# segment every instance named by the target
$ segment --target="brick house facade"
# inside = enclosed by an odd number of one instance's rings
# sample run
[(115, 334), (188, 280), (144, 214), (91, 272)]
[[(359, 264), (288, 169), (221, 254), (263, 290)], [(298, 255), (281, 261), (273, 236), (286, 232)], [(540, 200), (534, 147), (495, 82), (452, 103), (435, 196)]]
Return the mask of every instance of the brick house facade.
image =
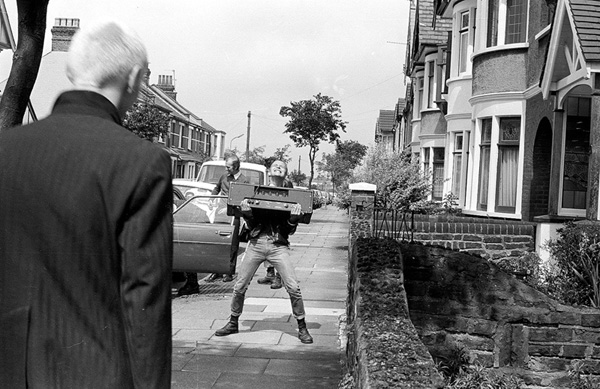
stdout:
[[(537, 251), (545, 257), (543, 245), (567, 219), (599, 220), (600, 142), (600, 35), (596, 27), (600, 17), (600, 2), (586, 0), (415, 0), (416, 18), (411, 27), (413, 36), (408, 73), (412, 80), (412, 143), (403, 145), (421, 158), (424, 168), (432, 169), (432, 153), (443, 151), (443, 178), (442, 193), (457, 194), (463, 213), (470, 216), (532, 221), (537, 223)], [(441, 91), (437, 112), (422, 105), (431, 102), (428, 69), (445, 69), (445, 77), (438, 76), (439, 84), (432, 89)], [(432, 36), (440, 37), (436, 45), (424, 46)], [(434, 9), (435, 17), (425, 19), (423, 12), (428, 16), (430, 7)], [(448, 34), (445, 43), (441, 39), (444, 33)]]

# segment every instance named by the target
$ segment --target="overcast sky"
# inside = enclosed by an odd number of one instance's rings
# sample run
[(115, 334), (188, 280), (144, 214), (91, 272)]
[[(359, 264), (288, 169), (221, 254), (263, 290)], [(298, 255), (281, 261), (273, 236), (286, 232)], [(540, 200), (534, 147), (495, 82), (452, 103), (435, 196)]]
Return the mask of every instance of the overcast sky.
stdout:
[[(293, 147), (291, 168), (296, 169), (301, 155), (303, 173), (308, 173), (308, 148), (297, 149), (283, 130), (287, 119), (279, 116), (279, 109), (293, 101), (310, 99), (319, 92), (341, 102), (343, 120), (348, 122), (346, 133), (342, 133), (342, 140), (355, 140), (370, 147), (373, 143), (375, 125), (380, 109), (393, 109), (398, 99), (405, 96), (405, 78), (403, 72), (410, 0), (294, 0), (150, 0), (51, 0), (49, 4), (47, 29), (44, 53), (50, 52), (50, 30), (56, 18), (79, 18), (82, 26), (98, 19), (115, 19), (123, 21), (137, 31), (147, 45), (150, 59), (151, 83), (156, 83), (158, 75), (174, 71), (178, 101), (214, 127), (227, 133), (226, 144), (244, 151), (246, 146), (247, 114), (251, 110), (250, 147), (265, 146), (267, 156), (288, 143)], [(10, 69), (11, 53), (6, 50), (0, 53), (0, 79), (7, 79)], [(16, 0), (5, 0), (13, 32), (17, 34)], [(332, 153), (333, 147), (324, 144), (320, 150)]]

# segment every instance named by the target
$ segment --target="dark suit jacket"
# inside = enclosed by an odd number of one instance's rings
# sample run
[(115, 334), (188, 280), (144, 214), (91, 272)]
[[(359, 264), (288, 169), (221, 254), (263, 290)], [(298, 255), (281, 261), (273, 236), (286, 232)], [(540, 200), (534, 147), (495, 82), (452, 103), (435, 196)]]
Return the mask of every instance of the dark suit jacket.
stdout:
[(244, 176), (241, 172), (237, 180), (234, 177), (227, 174), (223, 174), (219, 179), (215, 187), (212, 191), (211, 195), (218, 195), (222, 193), (226, 196), (230, 195), (229, 194), (229, 190), (231, 182), (242, 183), (246, 183), (246, 184), (250, 183), (246, 176)]
[(169, 155), (156, 145), (122, 128), (117, 110), (106, 98), (93, 92), (71, 91), (60, 96), (50, 117), (27, 126), (13, 128), (0, 133), (0, 387), (61, 388), (168, 388), (170, 384), (171, 358), (171, 312), (170, 281), (172, 265), (172, 192)]

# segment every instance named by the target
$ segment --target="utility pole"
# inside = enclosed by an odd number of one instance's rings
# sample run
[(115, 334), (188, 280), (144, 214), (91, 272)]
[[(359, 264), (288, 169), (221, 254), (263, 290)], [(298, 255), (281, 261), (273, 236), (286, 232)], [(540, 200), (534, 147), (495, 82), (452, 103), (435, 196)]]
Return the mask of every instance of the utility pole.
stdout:
[(301, 171), (301, 157), (299, 154), (298, 158), (299, 156), (298, 161), (298, 172), (300, 175)]
[(248, 117), (247, 133), (246, 150), (246, 162), (249, 162), (250, 148), (250, 131), (251, 115), (251, 111), (248, 111), (247, 117)]

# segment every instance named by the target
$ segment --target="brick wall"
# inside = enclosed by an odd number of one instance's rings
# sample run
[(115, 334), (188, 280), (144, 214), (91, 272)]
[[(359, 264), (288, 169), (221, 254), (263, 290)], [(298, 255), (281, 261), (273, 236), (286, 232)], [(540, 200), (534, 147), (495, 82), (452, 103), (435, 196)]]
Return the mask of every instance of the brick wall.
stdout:
[(413, 239), (424, 244), (442, 247), (481, 256), (487, 259), (494, 260), (521, 256), (524, 252), (535, 251), (535, 224), (511, 220), (499, 220), (483, 218), (450, 216), (442, 215), (431, 216), (425, 215), (414, 215), (414, 232)]
[(566, 387), (567, 381), (566, 370), (576, 362), (581, 362), (590, 373), (600, 377), (600, 309), (581, 309), (562, 305), (504, 272), (491, 262), (479, 257), (444, 249), (412, 244), (402, 244), (401, 250), (404, 261), (404, 283), (412, 322), (424, 343), (434, 357), (447, 355), (452, 345), (462, 345), (471, 351), (471, 359), (487, 367), (503, 370), (519, 376), (529, 385), (536, 387)]

